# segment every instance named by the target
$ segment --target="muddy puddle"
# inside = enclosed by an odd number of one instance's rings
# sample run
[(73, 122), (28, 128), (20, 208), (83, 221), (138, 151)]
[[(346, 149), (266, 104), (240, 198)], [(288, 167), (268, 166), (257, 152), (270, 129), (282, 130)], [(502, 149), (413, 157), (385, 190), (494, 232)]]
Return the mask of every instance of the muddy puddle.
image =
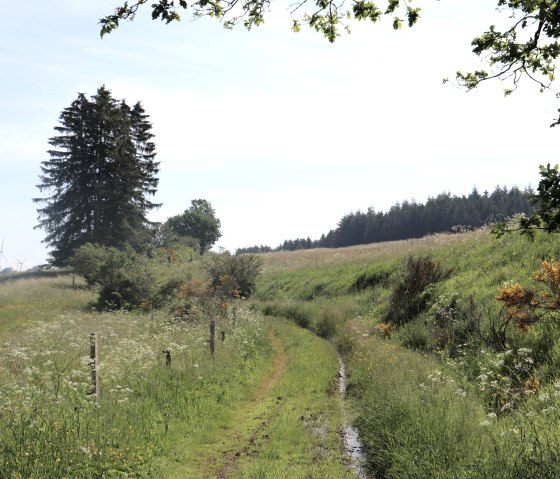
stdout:
[(346, 370), (346, 366), (339, 353), (338, 357), (340, 366), (339, 373), (339, 394), (342, 406), (342, 420), (343, 424), (342, 433), (346, 453), (351, 468), (359, 479), (367, 479), (368, 477), (365, 471), (365, 454), (359, 436), (358, 430), (350, 424), (346, 402), (346, 385), (347, 381)]

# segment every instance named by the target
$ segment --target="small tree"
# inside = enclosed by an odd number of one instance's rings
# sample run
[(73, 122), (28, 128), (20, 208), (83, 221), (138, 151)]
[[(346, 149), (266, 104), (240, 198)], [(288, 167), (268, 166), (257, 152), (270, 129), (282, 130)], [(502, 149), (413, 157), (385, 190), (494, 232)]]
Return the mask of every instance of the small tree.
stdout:
[(557, 323), (560, 317), (560, 261), (551, 260), (543, 262), (539, 271), (535, 272), (532, 280), (543, 286), (539, 289), (527, 288), (518, 283), (508, 282), (501, 287), (497, 295), (496, 299), (504, 304), (505, 321), (514, 320), (518, 330), (526, 331), (530, 325), (548, 319)]
[(220, 230), (221, 224), (219, 219), (215, 216), (215, 212), (211, 205), (207, 200), (201, 199), (191, 200), (191, 207), (185, 210), (183, 214), (172, 217), (167, 220), (166, 224), (174, 234), (181, 238), (195, 238), (199, 244), (201, 254), (209, 250), (212, 245), (222, 236)]
[(431, 298), (428, 289), (429, 286), (449, 277), (452, 270), (445, 270), (440, 264), (429, 256), (419, 257), (408, 256), (404, 264), (404, 269), (400, 276), (396, 281), (390, 299), (389, 309), (384, 322), (393, 323), (399, 326), (410, 321), (426, 308)]

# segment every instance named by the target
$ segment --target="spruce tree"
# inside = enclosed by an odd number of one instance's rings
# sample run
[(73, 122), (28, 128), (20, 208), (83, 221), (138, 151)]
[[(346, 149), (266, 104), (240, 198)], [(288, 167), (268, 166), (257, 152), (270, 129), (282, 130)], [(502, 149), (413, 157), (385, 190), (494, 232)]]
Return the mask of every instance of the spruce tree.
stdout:
[(152, 140), (151, 125), (140, 103), (131, 108), (124, 101), (118, 102), (104, 86), (90, 100), (82, 93), (60, 114), (60, 125), (55, 127), (57, 134), (48, 141), (52, 148), (48, 152), (51, 158), (42, 162), (39, 190), (48, 193), (47, 197), (33, 199), (44, 206), (38, 210), (39, 227), (46, 231), (45, 243), (52, 247), (51, 256), (53, 265), (62, 265), (79, 246), (88, 242), (102, 245), (120, 247), (128, 243), (138, 248), (148, 237), (148, 227), (147, 212), (158, 206), (146, 198), (156, 192), (158, 181), (157, 176), (159, 163), (155, 161), (155, 146)]

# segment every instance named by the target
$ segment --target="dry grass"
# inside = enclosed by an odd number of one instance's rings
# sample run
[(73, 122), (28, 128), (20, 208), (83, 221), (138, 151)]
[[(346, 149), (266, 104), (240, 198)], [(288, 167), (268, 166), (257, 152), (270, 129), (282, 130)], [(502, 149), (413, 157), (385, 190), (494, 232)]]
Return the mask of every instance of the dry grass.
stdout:
[(425, 238), (360, 245), (342, 248), (324, 248), (283, 252), (264, 253), (260, 255), (263, 260), (265, 273), (273, 272), (286, 272), (328, 266), (348, 265), (350, 263), (356, 263), (389, 260), (411, 254), (427, 253), (437, 248), (462, 244), (468, 241), (489, 237), (488, 229), (480, 229), (475, 231), (457, 234), (447, 234), (443, 233), (426, 236)]

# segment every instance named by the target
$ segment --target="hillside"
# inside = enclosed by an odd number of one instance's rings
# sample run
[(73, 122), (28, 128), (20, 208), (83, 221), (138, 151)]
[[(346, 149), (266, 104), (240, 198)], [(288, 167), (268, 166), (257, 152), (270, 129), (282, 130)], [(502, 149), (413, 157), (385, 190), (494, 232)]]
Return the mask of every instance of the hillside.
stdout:
[[(559, 406), (560, 339), (557, 310), (539, 311), (527, 327), (511, 318), (496, 297), (499, 291), (518, 282), (525, 287), (539, 289), (533, 278), (543, 261), (559, 258), (560, 246), (555, 235), (539, 235), (533, 243), (517, 235), (508, 235), (496, 240), (486, 229), (462, 234), (430, 236), (419, 240), (394, 242), (330, 250), (318, 250), (264, 254), (266, 269), (259, 284), (258, 297), (265, 314), (284, 316), (334, 342), (347, 359), (350, 379), (350, 397), (367, 456), (367, 466), (373, 478), (469, 477), (478, 478), (557, 477), (560, 471)], [(433, 273), (438, 279), (415, 291), (422, 278)]]
[[(540, 234), (532, 243), (514, 234), (495, 239), (486, 229), (470, 232), (344, 248), (261, 254), (263, 270), (251, 299), (234, 301), (222, 315), (214, 309), (201, 309), (197, 315), (177, 315), (177, 299), (159, 309), (96, 311), (96, 293), (72, 276), (19, 279), (0, 283), (0, 400), (0, 477), (18, 477), (255, 478), (294, 478), (350, 477), (354, 475), (339, 432), (350, 422), (358, 428), (365, 454), (364, 466), (369, 478), (555, 478), (560, 470), (560, 347), (556, 311), (550, 310), (526, 324), (508, 318), (496, 296), (508, 284), (537, 290), (547, 284), (533, 280), (543, 261), (558, 257), (560, 249), (556, 236)], [(182, 275), (190, 292), (201, 286), (200, 262), (190, 260), (173, 264), (158, 263), (158, 282)], [(99, 395), (93, 395), (89, 336), (94, 331), (99, 336)], [(336, 349), (342, 355), (348, 376), (347, 399), (343, 407), (338, 391), (339, 366)], [(215, 340), (210, 336), (209, 319), (215, 318)]]

